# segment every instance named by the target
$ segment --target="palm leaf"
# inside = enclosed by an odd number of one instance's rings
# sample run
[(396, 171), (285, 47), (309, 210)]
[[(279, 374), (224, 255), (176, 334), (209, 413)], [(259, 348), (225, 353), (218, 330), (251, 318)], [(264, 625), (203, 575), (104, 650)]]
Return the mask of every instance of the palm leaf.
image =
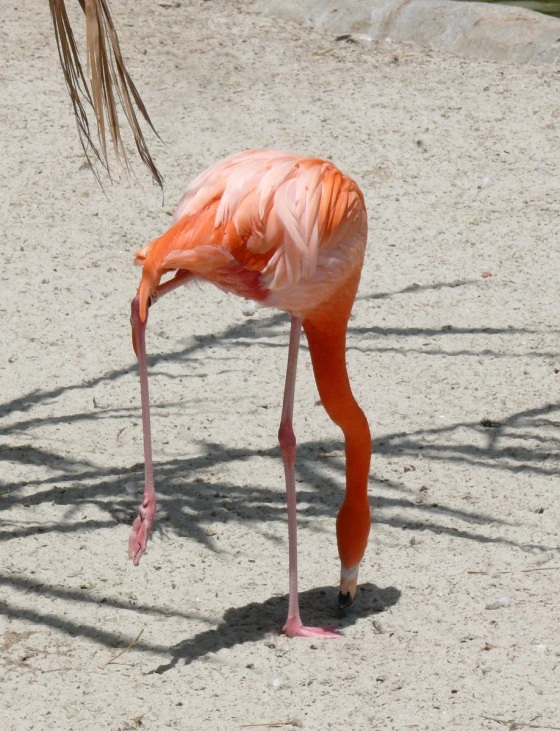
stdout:
[[(60, 61), (71, 100), (83, 150), (94, 171), (91, 152), (109, 174), (108, 136), (118, 165), (129, 174), (131, 168), (122, 137), (118, 114), (118, 99), (133, 135), (140, 158), (150, 171), (154, 180), (162, 187), (163, 180), (151, 156), (138, 119), (138, 112), (157, 135), (145, 106), (127, 70), (123, 59), (115, 26), (109, 10), (108, 0), (78, 0), (85, 15), (89, 85), (84, 72), (72, 28), (67, 13), (64, 0), (49, 0)], [(98, 147), (94, 141), (87, 113), (88, 106), (93, 108), (97, 127)]]

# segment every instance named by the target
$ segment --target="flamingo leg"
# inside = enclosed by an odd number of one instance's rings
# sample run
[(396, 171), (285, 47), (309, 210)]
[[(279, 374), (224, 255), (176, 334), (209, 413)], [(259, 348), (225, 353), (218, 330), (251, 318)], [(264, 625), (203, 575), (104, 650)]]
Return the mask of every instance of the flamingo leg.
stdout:
[(281, 420), (278, 437), (284, 465), (286, 488), (288, 523), (289, 557), (289, 604), (287, 622), (282, 631), (289, 637), (326, 638), (336, 638), (341, 636), (327, 629), (304, 626), (300, 618), (298, 588), (297, 565), (297, 514), (295, 472), (296, 440), (293, 428), (293, 411), (298, 353), (302, 324), (302, 319), (292, 315), (289, 345), (288, 362), (286, 376)]
[(137, 295), (133, 300), (131, 306), (131, 320), (134, 348), (138, 358), (141, 392), (145, 477), (145, 484), (142, 503), (137, 517), (134, 522), (129, 540), (129, 556), (133, 561), (134, 565), (138, 565), (140, 559), (146, 548), (147, 542), (154, 519), (156, 510), (156, 498), (154, 484), (151, 441), (149, 395), (145, 339), (145, 332), (147, 321), (142, 322), (139, 307), (139, 299)]
[[(133, 561), (134, 565), (138, 565), (141, 557), (146, 549), (147, 543), (154, 520), (156, 511), (156, 497), (154, 484), (151, 437), (149, 394), (146, 353), (145, 334), (147, 318), (143, 323), (140, 316), (140, 299), (137, 295), (133, 300), (131, 306), (131, 318), (133, 345), (138, 359), (141, 390), (141, 396), (145, 475), (145, 484), (142, 503), (137, 517), (134, 522), (129, 540), (129, 556)], [(158, 298), (184, 284), (192, 277), (192, 273), (185, 271), (178, 271), (174, 277), (158, 287), (151, 298), (151, 302), (155, 302)]]

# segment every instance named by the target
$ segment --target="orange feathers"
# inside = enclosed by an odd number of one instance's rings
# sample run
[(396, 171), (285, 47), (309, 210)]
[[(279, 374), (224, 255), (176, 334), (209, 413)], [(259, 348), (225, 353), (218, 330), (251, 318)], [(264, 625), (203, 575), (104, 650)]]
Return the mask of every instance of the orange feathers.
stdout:
[[(362, 194), (355, 182), (341, 173), (332, 163), (319, 159), (302, 157), (293, 153), (268, 150), (257, 150), (234, 155), (214, 165), (191, 184), (178, 205), (173, 226), (163, 235), (138, 252), (135, 261), (145, 269), (139, 290), (141, 317), (145, 319), (147, 302), (165, 272), (176, 269), (184, 270), (244, 297), (252, 297), (267, 305), (302, 314), (328, 296), (361, 267), (365, 243), (366, 221)], [(240, 287), (236, 287), (234, 273), (242, 270), (253, 272), (251, 287), (247, 288), (247, 274), (243, 275)]]

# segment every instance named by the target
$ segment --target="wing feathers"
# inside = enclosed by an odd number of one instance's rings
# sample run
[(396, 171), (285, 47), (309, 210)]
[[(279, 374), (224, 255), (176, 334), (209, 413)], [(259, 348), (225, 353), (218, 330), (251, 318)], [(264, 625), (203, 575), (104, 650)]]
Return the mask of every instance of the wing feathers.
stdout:
[(136, 253), (136, 263), (142, 265), (149, 262), (153, 272), (176, 268), (188, 270), (203, 276), (234, 263), (251, 270), (260, 272), (267, 289), (280, 289), (313, 278), (320, 250), (329, 246), (329, 240), (348, 214), (348, 205), (355, 205), (361, 194), (355, 183), (345, 176), (331, 163), (319, 159), (303, 158), (292, 153), (267, 150), (256, 150), (235, 155), (215, 165), (196, 179), (187, 190), (176, 209), (174, 226), (163, 236)]

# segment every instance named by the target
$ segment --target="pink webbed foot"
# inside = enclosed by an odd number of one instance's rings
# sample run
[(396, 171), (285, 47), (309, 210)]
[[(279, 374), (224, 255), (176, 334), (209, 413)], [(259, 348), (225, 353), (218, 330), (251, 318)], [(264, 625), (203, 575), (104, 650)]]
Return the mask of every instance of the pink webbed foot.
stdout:
[(312, 639), (336, 639), (342, 636), (332, 628), (306, 627), (301, 622), (293, 618), (288, 620), (283, 629), (283, 633), (290, 638), (300, 637)]
[(130, 557), (136, 567), (139, 563), (140, 559), (146, 549), (147, 543), (154, 520), (156, 511), (156, 504), (155, 497), (149, 498), (144, 499), (143, 503), (139, 510), (139, 513), (133, 524), (132, 531), (129, 540), (129, 559)]

